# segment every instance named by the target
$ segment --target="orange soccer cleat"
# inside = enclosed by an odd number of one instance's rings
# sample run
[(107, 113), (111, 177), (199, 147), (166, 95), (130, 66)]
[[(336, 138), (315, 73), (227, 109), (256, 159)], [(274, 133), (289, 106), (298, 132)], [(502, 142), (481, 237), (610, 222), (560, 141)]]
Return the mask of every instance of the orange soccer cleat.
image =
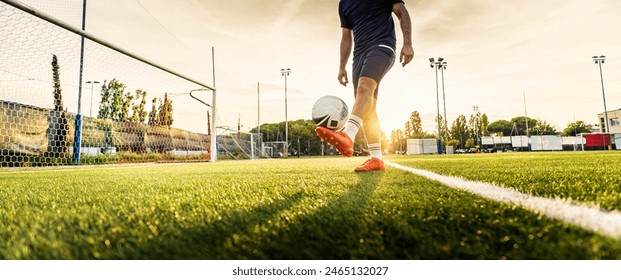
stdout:
[(364, 165), (359, 166), (354, 169), (355, 172), (360, 172), (377, 171), (381, 171), (385, 170), (385, 168), (383, 160), (376, 158), (372, 158), (368, 160), (363, 164)]
[(338, 132), (328, 129), (324, 127), (317, 127), (315, 130), (317, 135), (325, 142), (333, 146), (340, 152), (343, 157), (349, 157), (353, 155), (353, 142), (346, 133), (342, 132)]

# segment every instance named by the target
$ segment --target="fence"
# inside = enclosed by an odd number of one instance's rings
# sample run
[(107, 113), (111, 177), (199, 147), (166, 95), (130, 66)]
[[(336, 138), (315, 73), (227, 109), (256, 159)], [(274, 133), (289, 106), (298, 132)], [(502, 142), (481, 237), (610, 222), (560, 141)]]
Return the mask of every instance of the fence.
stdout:
[[(55, 165), (83, 163), (141, 162), (145, 161), (215, 159), (209, 155), (215, 144), (215, 128), (209, 126), (205, 106), (193, 100), (188, 93), (197, 89), (212, 90), (215, 104), (215, 89), (206, 84), (177, 73), (96, 37), (72, 25), (16, 1), (0, 0), (0, 167)], [(76, 6), (70, 8), (72, 13), (87, 8), (86, 2), (75, 1)], [(92, 10), (106, 11), (97, 7), (103, 3), (94, 1)], [(32, 2), (40, 6), (53, 5), (48, 1)], [(81, 19), (84, 25), (86, 12)]]

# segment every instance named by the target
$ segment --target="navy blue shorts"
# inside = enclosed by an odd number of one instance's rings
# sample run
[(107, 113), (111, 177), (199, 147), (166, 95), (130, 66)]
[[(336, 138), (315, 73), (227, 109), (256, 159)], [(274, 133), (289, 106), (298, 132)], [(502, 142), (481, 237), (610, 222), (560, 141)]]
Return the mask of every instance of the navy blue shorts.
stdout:
[[(394, 63), (396, 55), (394, 49), (385, 45), (377, 45), (363, 53), (360, 57), (354, 59), (353, 68), (353, 83), (355, 92), (357, 92), (357, 88), (360, 77), (366, 77), (374, 79), (379, 84), (386, 73), (390, 70)], [(374, 96), (377, 99), (378, 90), (376, 89)]]

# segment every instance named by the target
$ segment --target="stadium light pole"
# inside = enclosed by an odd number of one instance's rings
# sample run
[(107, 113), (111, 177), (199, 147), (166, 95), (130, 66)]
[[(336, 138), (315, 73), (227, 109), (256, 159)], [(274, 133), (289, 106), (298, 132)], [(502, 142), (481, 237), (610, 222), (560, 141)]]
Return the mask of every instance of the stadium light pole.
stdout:
[(603, 55), (599, 55), (601, 56), (593, 56), (592, 59), (594, 60), (595, 64), (598, 64), (600, 73), (600, 77), (602, 90), (604, 109), (604, 111), (605, 117), (604, 124), (605, 132), (609, 133), (608, 115), (607, 112), (606, 102), (603, 79), (602, 66), (605, 62), (606, 57)]
[(93, 90), (94, 84), (98, 84), (101, 82), (97, 81), (87, 81), (86, 84), (91, 84), (91, 93), (90, 108), (89, 117), (93, 118), (92, 117), (93, 101)]
[[(444, 77), (444, 71), (447, 67), (448, 63), (445, 61), (443, 61), (440, 65), (442, 81), (443, 99), (444, 113), (445, 133), (445, 140), (447, 141), (449, 140), (448, 129), (447, 117), (446, 108), (445, 88)], [(445, 148), (445, 152), (446, 154), (446, 150)]]
[(429, 58), (431, 68), (435, 68), (436, 80), (436, 86), (437, 108), (437, 119), (438, 133), (437, 138), (438, 136), (437, 142), (438, 148), (437, 146), (438, 151), (438, 154), (442, 154), (442, 141), (440, 120), (439, 101), (439, 97), (438, 76), (438, 68), (440, 68), (444, 59), (440, 57), (437, 61), (433, 58)]
[(475, 113), (474, 115), (475, 117), (473, 120), (474, 122), (475, 132), (475, 145), (479, 145), (479, 137), (478, 118), (476, 118), (477, 114), (478, 115), (479, 110), (478, 106), (473, 106), (473, 109)]
[(287, 96), (287, 78), (290, 74), (291, 70), (290, 68), (284, 69), (285, 68), (281, 69), (281, 75), (284, 76), (285, 80), (285, 143), (285, 157), (288, 157), (288, 129), (288, 117)]

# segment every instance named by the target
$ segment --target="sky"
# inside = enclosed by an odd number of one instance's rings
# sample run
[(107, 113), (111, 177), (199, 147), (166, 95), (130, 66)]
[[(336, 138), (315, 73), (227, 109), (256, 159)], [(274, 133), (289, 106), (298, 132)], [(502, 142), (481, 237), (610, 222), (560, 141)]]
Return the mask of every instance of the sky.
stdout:
[[(582, 120), (590, 124), (597, 124), (597, 114), (604, 112), (603, 98), (599, 69), (590, 57), (597, 55), (606, 55), (603, 73), (607, 110), (621, 109), (621, 37), (616, 35), (621, 28), (621, 2), (612, 0), (525, 0), (521, 1), (455, 0), (417, 1), (405, 0), (412, 20), (415, 58), (406, 68), (396, 63), (381, 83), (377, 110), (383, 131), (389, 135), (392, 130), (402, 129), (413, 111), (419, 111), (423, 122), (423, 129), (430, 133), (437, 132), (434, 119), (438, 110), (444, 115), (444, 103), (449, 125), (460, 115), (471, 116), (474, 105), (493, 122), (524, 115), (550, 123), (560, 131), (571, 122)], [(127, 0), (115, 5), (93, 1), (86, 30), (98, 36), (199, 80), (212, 84), (211, 47), (215, 48), (216, 87), (218, 91), (219, 125), (236, 127), (239, 118), (245, 131), (257, 126), (259, 116), (261, 123), (282, 122), (285, 118), (284, 78), (280, 72), (280, 68), (291, 68), (291, 73), (287, 80), (288, 120), (310, 119), (313, 102), (324, 95), (338, 95), (351, 107), (353, 103), (353, 88), (341, 86), (337, 80), (339, 57), (340, 28), (337, 10), (338, 0), (244, 0), (228, 1), (206, 0)], [(441, 71), (438, 92), (436, 92), (436, 70), (429, 67), (429, 57), (442, 57), (449, 63), (444, 73), (444, 102)], [(79, 19), (79, 9), (58, 15), (74, 22)], [(179, 126), (192, 126), (192, 118), (177, 118)], [(398, 49), (402, 41), (401, 30), (397, 27)], [(44, 1), (32, 0), (32, 4), (45, 8)], [(180, 99), (175, 106), (182, 106), (191, 99)], [(257, 83), (261, 85), (257, 98)], [(58, 0), (72, 3), (76, 0)]]

